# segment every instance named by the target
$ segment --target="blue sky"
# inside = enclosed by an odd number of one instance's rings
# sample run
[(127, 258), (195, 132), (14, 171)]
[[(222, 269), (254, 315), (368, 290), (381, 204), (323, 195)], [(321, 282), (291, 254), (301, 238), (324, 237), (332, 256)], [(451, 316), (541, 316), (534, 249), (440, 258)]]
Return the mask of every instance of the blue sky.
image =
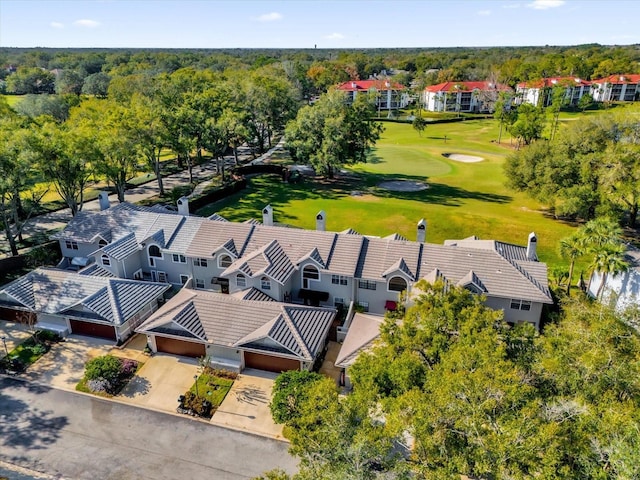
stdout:
[(290, 0), (286, 1), (204, 0), (68, 0), (0, 0), (0, 47), (124, 47), (147, 48), (330, 48), (568, 45), (591, 43), (628, 45), (640, 42), (640, 2), (636, 0), (386, 0)]

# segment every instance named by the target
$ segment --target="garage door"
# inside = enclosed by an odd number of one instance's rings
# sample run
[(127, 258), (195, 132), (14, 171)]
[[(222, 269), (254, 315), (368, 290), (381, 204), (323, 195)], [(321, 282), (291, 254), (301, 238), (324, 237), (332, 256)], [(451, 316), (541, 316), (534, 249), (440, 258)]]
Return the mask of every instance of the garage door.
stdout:
[(24, 311), (16, 310), (9, 308), (0, 308), (0, 320), (4, 320), (14, 322), (25, 322), (28, 320), (27, 316), (32, 314)]
[(202, 357), (206, 355), (206, 349), (204, 344), (170, 338), (155, 336), (157, 351), (178, 355), (193, 357)]
[(292, 370), (300, 370), (300, 362), (296, 360), (249, 352), (244, 352), (245, 368), (252, 368), (274, 372), (280, 373), (280, 372)]
[(75, 320), (70, 320), (71, 328), (71, 332), (75, 334), (85, 335), (90, 336), (109, 339), (116, 340), (115, 328), (113, 326)]

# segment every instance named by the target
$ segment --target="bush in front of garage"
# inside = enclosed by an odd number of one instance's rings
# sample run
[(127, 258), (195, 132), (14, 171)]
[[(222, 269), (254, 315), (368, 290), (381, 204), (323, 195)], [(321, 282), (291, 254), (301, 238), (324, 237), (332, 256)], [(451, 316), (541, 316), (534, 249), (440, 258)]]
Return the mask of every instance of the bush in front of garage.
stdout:
[(107, 396), (112, 396), (118, 393), (135, 374), (141, 366), (139, 362), (129, 359), (124, 359), (111, 355), (105, 355), (94, 358), (85, 364), (85, 373), (83, 378), (76, 387), (76, 390)]

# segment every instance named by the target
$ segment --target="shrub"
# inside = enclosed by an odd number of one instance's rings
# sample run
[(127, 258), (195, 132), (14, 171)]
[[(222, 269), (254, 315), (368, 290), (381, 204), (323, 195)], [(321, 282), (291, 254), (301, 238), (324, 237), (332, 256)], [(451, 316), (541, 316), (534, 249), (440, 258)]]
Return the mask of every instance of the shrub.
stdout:
[(88, 380), (103, 379), (112, 384), (116, 383), (121, 374), (122, 368), (122, 360), (112, 355), (105, 355), (93, 359), (86, 363), (85, 368), (85, 378)]
[(205, 374), (217, 377), (222, 378), (233, 380), (237, 379), (238, 373), (227, 370), (221, 369), (217, 369), (210, 367), (205, 367), (204, 372)]
[(208, 400), (198, 396), (192, 392), (189, 391), (184, 394), (184, 400), (183, 404), (185, 408), (189, 409), (199, 416), (204, 417), (210, 418), (213, 412), (212, 403)]
[(43, 341), (55, 342), (59, 342), (62, 338), (61, 339), (60, 335), (55, 332), (47, 330), (42, 330), (38, 332), (38, 338)]
[(48, 350), (46, 346), (42, 344), (37, 344), (30, 347), (29, 347), (31, 351), (34, 356), (40, 356), (47, 352), (47, 350)]
[(112, 386), (110, 382), (103, 378), (98, 378), (96, 379), (92, 379), (87, 382), (87, 388), (92, 392), (98, 393), (101, 392), (111, 392)]
[(138, 362), (134, 360), (130, 359), (124, 359), (126, 360), (122, 361), (121, 374), (126, 377), (132, 376), (136, 371), (138, 366)]

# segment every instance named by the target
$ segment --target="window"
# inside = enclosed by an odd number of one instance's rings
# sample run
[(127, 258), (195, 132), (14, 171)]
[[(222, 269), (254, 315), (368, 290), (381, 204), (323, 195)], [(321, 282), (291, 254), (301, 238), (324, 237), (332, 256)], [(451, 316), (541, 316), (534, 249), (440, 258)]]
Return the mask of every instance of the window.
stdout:
[(174, 263), (186, 263), (186, 259), (184, 255), (178, 254), (172, 254), (172, 258)]
[(308, 289), (310, 285), (309, 282), (312, 281), (318, 281), (320, 276), (317, 268), (312, 265), (307, 265), (303, 267), (302, 276), (302, 288)]
[(367, 280), (359, 280), (358, 285), (359, 288), (362, 289), (372, 290), (376, 290), (376, 282)]
[(110, 266), (110, 258), (106, 255), (102, 255), (101, 260), (103, 266)]
[(65, 243), (67, 249), (78, 250), (78, 243), (75, 241), (66, 240)]
[(106, 240), (102, 239), (100, 239), (98, 245), (101, 248), (107, 245), (109, 243)]
[(264, 290), (270, 290), (271, 286), (270, 279), (266, 277), (262, 277), (261, 280), (261, 288)]
[(187, 275), (180, 275), (180, 281), (182, 285), (184, 285), (188, 282), (189, 278), (189, 276)]
[(193, 261), (194, 266), (203, 267), (207, 267), (208, 265), (208, 260), (205, 258), (195, 258)]
[(344, 298), (340, 297), (334, 297), (334, 306), (337, 307), (343, 307), (344, 305)]
[(230, 256), (228, 255), (223, 255), (219, 257), (219, 267), (222, 268), (227, 268), (232, 264), (232, 260)]
[(331, 280), (332, 284), (339, 285), (347, 285), (348, 283), (348, 279), (346, 276), (336, 275), (332, 275), (332, 279)]
[(168, 277), (166, 273), (164, 272), (157, 272), (157, 274), (158, 282), (165, 283), (169, 282), (168, 281)]
[(516, 299), (512, 299), (511, 302), (510, 308), (512, 309), (526, 311), (530, 311), (531, 309), (531, 301), (522, 300)]
[(246, 279), (245, 275), (241, 274), (238, 274), (236, 277), (236, 285), (239, 287), (246, 287)]
[(358, 302), (358, 305), (363, 312), (368, 312), (369, 310), (369, 302)]
[(405, 291), (407, 288), (407, 283), (403, 278), (396, 276), (397, 277), (393, 277), (389, 280), (388, 289), (389, 291), (393, 291), (400, 292)]
[(143, 271), (140, 269), (135, 272), (134, 271), (133, 278), (135, 280), (142, 280), (143, 278)]
[(205, 283), (203, 279), (197, 279), (196, 277), (195, 282), (195, 287), (199, 289), (204, 289), (205, 287)]
[(148, 249), (149, 260), (149, 264), (152, 268), (156, 266), (155, 258), (162, 258), (162, 254), (159, 247), (156, 245), (150, 245)]

